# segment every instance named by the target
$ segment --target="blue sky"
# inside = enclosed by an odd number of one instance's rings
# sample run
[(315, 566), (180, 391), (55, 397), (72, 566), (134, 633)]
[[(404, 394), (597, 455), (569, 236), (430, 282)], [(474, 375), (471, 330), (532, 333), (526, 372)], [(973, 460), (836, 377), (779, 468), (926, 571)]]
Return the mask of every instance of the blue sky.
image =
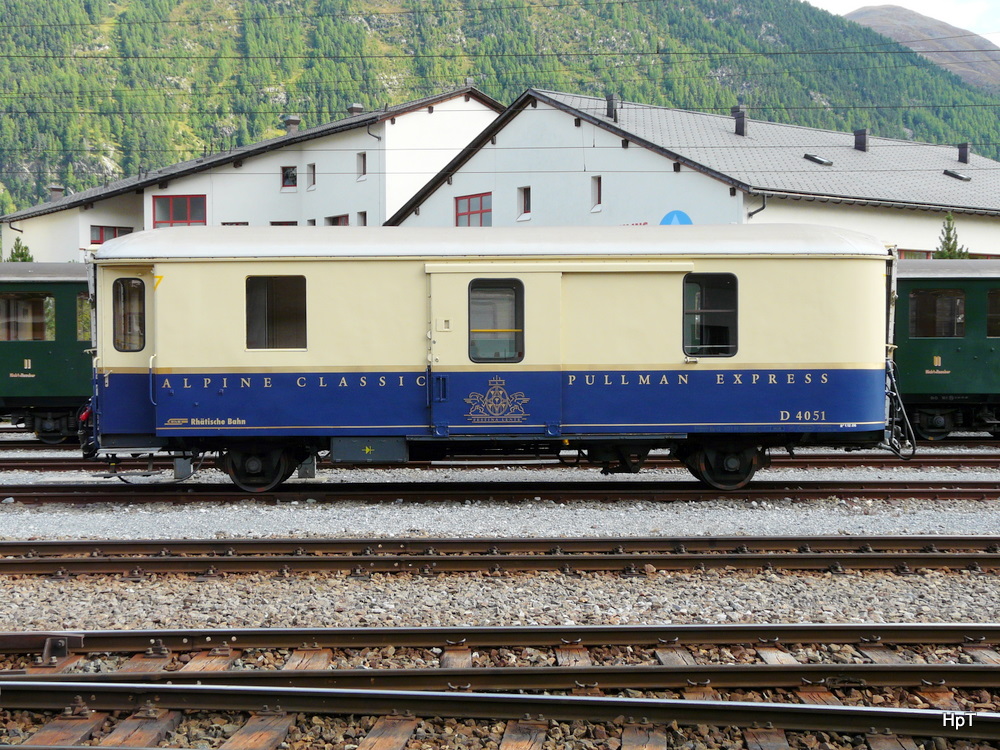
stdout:
[(836, 14), (845, 14), (867, 5), (895, 5), (905, 7), (920, 14), (946, 22), (954, 26), (972, 31), (987, 38), (1000, 47), (1000, 4), (994, 0), (953, 0), (943, 5), (940, 0), (894, 0), (884, 3), (866, 3), (855, 0), (807, 0), (810, 4)]

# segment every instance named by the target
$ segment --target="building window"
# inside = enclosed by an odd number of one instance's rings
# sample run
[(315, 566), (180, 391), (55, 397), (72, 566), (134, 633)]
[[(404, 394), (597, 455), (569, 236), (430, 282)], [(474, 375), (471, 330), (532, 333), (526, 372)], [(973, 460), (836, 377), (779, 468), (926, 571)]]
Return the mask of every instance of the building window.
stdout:
[(307, 187), (315, 187), (316, 183), (316, 163), (307, 164)]
[(473, 195), (457, 197), (455, 204), (456, 226), (492, 226), (492, 193), (483, 193)]
[(252, 276), (246, 278), (246, 345), (248, 349), (306, 349), (306, 281), (304, 276)]
[(206, 195), (177, 195), (175, 196), (153, 196), (154, 219), (153, 224), (154, 228), (174, 226), (206, 225)]
[(77, 334), (77, 341), (92, 341), (91, 329), (92, 325), (92, 310), (88, 292), (80, 292), (77, 296), (76, 312)]
[(685, 276), (683, 296), (684, 302), (683, 349), (686, 356), (734, 356), (738, 347), (737, 280), (734, 275), (722, 273), (690, 273)]
[(358, 211), (357, 214), (357, 219), (356, 226), (368, 226), (367, 211)]
[(602, 176), (593, 176), (591, 179), (591, 196), (592, 210), (601, 208), (602, 202)]
[(965, 301), (964, 291), (957, 289), (920, 289), (911, 291), (909, 297), (909, 334), (911, 338), (948, 338), (964, 336)]
[(359, 152), (357, 155), (357, 176), (359, 179), (366, 176), (368, 172), (367, 169), (367, 156), (366, 152)]
[(528, 185), (517, 189), (517, 198), (519, 214), (520, 219), (530, 218), (531, 210), (531, 189)]
[(271, 221), (269, 226), (297, 226), (299, 222), (295, 221)]
[(107, 241), (123, 235), (132, 233), (133, 229), (130, 227), (119, 227), (90, 225), (90, 234), (91, 244), (102, 244)]
[(244, 221), (236, 221), (232, 222), (221, 222), (221, 226), (248, 226), (248, 222)]
[(523, 320), (524, 299), (523, 286), (519, 280), (505, 280), (479, 279), (471, 282), (469, 289), (469, 356), (473, 362), (520, 362), (524, 357), (524, 343)]
[(123, 352), (136, 352), (144, 349), (145, 305), (144, 282), (136, 278), (119, 278), (114, 281), (112, 290), (113, 310), (113, 341), (116, 350)]
[(349, 214), (335, 216), (325, 217), (324, 222), (327, 226), (349, 226)]
[(1000, 336), (1000, 289), (993, 289), (988, 292), (987, 299), (987, 337), (995, 338)]
[(293, 166), (283, 166), (281, 169), (281, 188), (293, 188), (297, 187), (297, 167)]
[(55, 300), (53, 294), (41, 292), (37, 293), (0, 293), (0, 341), (55, 341)]

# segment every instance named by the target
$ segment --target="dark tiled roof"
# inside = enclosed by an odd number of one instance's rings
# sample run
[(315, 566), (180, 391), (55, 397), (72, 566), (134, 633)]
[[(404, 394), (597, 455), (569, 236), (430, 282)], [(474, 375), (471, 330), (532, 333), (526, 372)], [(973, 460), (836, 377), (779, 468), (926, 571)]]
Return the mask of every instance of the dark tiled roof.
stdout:
[(48, 202), (0, 216), (0, 222), (10, 222), (52, 213), (146, 188), (153, 185), (317, 138), (377, 123), (383, 120), (457, 97), (468, 94), (499, 112), (504, 107), (495, 100), (472, 87), (463, 88), (385, 108), (361, 113), (328, 123), (228, 151), (178, 163), (82, 191)]
[[(385, 223), (399, 224), (533, 100), (549, 104), (574, 117), (579, 117), (747, 192), (755, 194), (984, 214), (1000, 213), (1000, 162), (970, 153), (968, 164), (959, 161), (959, 147), (868, 136), (868, 151), (856, 150), (854, 133), (747, 119), (745, 135), (737, 135), (734, 117), (625, 102), (616, 104), (617, 120), (607, 117), (608, 100), (530, 88)], [(968, 182), (945, 174), (946, 169), (971, 178)], [(822, 164), (804, 157), (809, 153), (831, 164)]]
[[(687, 111), (626, 102), (619, 104), (617, 124), (607, 117), (607, 100), (545, 91), (534, 91), (539, 99), (564, 109), (587, 115), (587, 119), (612, 126), (666, 154), (674, 155), (751, 192), (912, 205), (986, 212), (1000, 211), (1000, 163), (972, 153), (967, 164), (959, 161), (959, 147), (868, 136), (868, 151), (856, 150), (854, 133), (828, 130), (747, 119), (745, 135), (737, 135), (734, 116)], [(804, 158), (809, 153), (833, 163), (826, 166)], [(945, 174), (945, 169), (972, 178), (968, 182)]]

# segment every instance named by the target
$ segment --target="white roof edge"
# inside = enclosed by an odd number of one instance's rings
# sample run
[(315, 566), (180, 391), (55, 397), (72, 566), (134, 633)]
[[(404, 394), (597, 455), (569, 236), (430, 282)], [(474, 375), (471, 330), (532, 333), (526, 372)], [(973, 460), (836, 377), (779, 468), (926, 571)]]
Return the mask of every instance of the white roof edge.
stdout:
[(750, 225), (606, 227), (470, 228), (333, 227), (192, 227), (159, 229), (129, 234), (105, 243), (96, 254), (96, 261), (236, 258), (349, 257), (411, 257), (554, 256), (686, 255), (696, 253), (788, 255), (795, 254), (888, 256), (886, 246), (873, 236), (839, 228), (810, 225)]
[(901, 259), (897, 269), (897, 277), (911, 279), (962, 278), (1000, 278), (1000, 258), (996, 259)]
[(0, 282), (20, 282), (29, 281), (52, 282), (79, 282), (87, 280), (87, 265), (83, 263), (15, 262), (0, 262)]

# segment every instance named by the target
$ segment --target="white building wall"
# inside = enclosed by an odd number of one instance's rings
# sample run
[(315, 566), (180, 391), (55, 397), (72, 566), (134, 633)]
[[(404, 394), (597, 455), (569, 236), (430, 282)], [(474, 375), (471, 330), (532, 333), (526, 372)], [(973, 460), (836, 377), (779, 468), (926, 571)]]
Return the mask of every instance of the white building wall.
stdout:
[(385, 203), (380, 223), (393, 214), (498, 116), (497, 112), (474, 98), (462, 95), (433, 105), (433, 111), (426, 107), (406, 113), (383, 123), (386, 184)]
[(73, 209), (63, 213), (70, 214), (77, 222), (79, 248), (93, 248), (91, 241), (91, 226), (131, 228), (133, 232), (145, 229), (142, 211), (143, 197), (133, 192), (91, 204), (91, 208)]
[[(315, 139), (242, 160), (239, 167), (229, 164), (168, 182), (167, 188), (147, 188), (143, 209), (146, 227), (153, 228), (153, 197), (171, 195), (206, 195), (206, 222), (210, 225), (241, 221), (256, 227), (279, 221), (294, 221), (300, 225), (332, 223), (332, 218), (346, 215), (350, 226), (357, 226), (363, 213), (368, 226), (378, 226), (497, 116), (495, 111), (473, 98), (458, 97), (433, 106), (433, 114), (426, 107), (371, 126), (358, 128)], [(281, 186), (281, 169), (289, 165), (297, 168), (297, 184), (294, 188)], [(315, 165), (315, 184), (311, 184), (309, 165)], [(360, 154), (364, 154), (364, 175), (361, 171)]]
[[(380, 223), (384, 204), (384, 176), (379, 149), (381, 142), (361, 128), (307, 141), (170, 181), (165, 188), (147, 188), (143, 209), (147, 227), (153, 228), (153, 198), (161, 196), (206, 195), (206, 224), (213, 225), (244, 222), (251, 226), (266, 226), (274, 222), (295, 222), (299, 225), (315, 224), (321, 227), (335, 216), (347, 215), (351, 226), (357, 225), (359, 212), (366, 212), (368, 224)], [(282, 186), (282, 167), (296, 167), (298, 183), (293, 187)], [(360, 153), (365, 153), (366, 175), (359, 174), (358, 167)], [(315, 165), (315, 182), (311, 181), (310, 165)]]
[[(475, 98), (462, 95), (418, 110), (398, 115), (394, 119), (306, 141), (252, 157), (183, 177), (165, 177), (163, 185), (146, 188), (142, 195), (131, 194), (94, 202), (90, 208), (72, 208), (14, 223), (15, 229), (5, 226), (0, 239), (3, 254), (8, 256), (16, 238), (20, 237), (38, 261), (72, 261), (84, 259), (91, 244), (90, 226), (130, 227), (135, 231), (153, 228), (153, 198), (159, 196), (205, 195), (207, 224), (240, 223), (262, 227), (274, 222), (323, 225), (340, 216), (347, 216), (349, 225), (380, 225), (461, 150), (475, 136), (495, 119), (498, 113)], [(281, 167), (297, 167), (297, 186), (282, 187)], [(365, 174), (359, 173), (359, 154), (365, 154)], [(315, 165), (315, 184), (310, 182), (310, 164)]]
[(37, 262), (82, 262), (88, 257), (92, 248), (91, 237), (91, 226), (118, 227), (129, 227), (136, 231), (142, 230), (142, 197), (131, 193), (95, 203), (89, 207), (76, 207), (12, 223), (20, 232), (5, 224), (1, 233), (3, 257), (8, 257), (18, 236)]
[(298, 187), (283, 189), (281, 185), (281, 166), (298, 166), (300, 154), (297, 146), (279, 150), (195, 174), (169, 180), (164, 187), (152, 186), (145, 190), (143, 209), (145, 227), (154, 228), (153, 204), (156, 197), (171, 196), (206, 195), (206, 224), (213, 225), (230, 222), (245, 222), (252, 226), (266, 226), (272, 221), (298, 221), (301, 217), (301, 202)]
[[(381, 125), (371, 127), (371, 136), (364, 127), (302, 144), (301, 165), (299, 173), (299, 188), (301, 192), (301, 224), (307, 224), (312, 219), (320, 227), (331, 217), (347, 215), (350, 226), (358, 226), (358, 213), (366, 212), (368, 225), (381, 223), (379, 217), (384, 209), (384, 181), (380, 139)], [(308, 186), (308, 164), (316, 164), (316, 182), (314, 186)], [(364, 154), (365, 174), (359, 169), (360, 154)]]
[[(489, 143), (460, 168), (449, 185), (443, 185), (420, 206), (420, 213), (404, 219), (403, 226), (455, 226), (455, 197), (492, 192), (493, 226), (535, 225), (562, 226), (655, 225), (676, 220), (684, 223), (705, 224), (741, 223), (743, 215), (741, 196), (731, 194), (728, 185), (685, 167), (675, 173), (673, 161), (631, 143), (623, 148), (622, 139), (605, 130), (541, 103), (535, 108), (527, 107), (497, 134), (495, 143)], [(531, 187), (531, 215), (521, 214), (518, 190)], [(595, 177), (601, 177), (601, 204), (595, 205)]]
[[(4, 226), (2, 235), (3, 259), (8, 258), (17, 238), (27, 247), (35, 262), (76, 262), (82, 260), (81, 244), (78, 237), (79, 213), (78, 208), (38, 217), (30, 221), (15, 222), (12, 226)], [(18, 232), (15, 228), (23, 231)]]
[[(752, 223), (801, 223), (833, 226), (871, 234), (888, 245), (895, 245), (902, 251), (933, 252), (938, 248), (946, 214), (940, 211), (925, 211), (887, 208), (802, 200), (798, 201), (769, 198), (766, 208), (751, 219)], [(954, 214), (958, 242), (973, 254), (1000, 255), (1000, 217)], [(759, 208), (759, 197), (755, 203)]]

